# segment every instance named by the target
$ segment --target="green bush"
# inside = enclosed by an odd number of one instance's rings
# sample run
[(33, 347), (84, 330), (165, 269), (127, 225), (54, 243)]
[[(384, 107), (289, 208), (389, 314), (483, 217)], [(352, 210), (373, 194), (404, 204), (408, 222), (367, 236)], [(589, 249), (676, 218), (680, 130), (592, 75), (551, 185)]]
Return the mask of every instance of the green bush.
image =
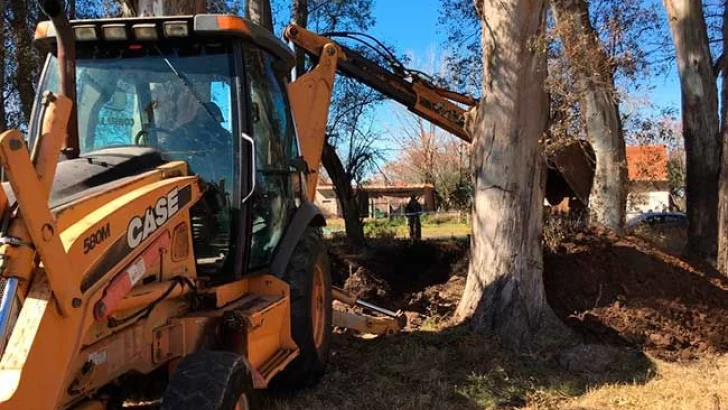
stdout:
[(407, 219), (407, 217), (402, 215), (396, 215), (387, 219), (389, 225), (395, 227), (404, 226), (408, 224)]
[(384, 239), (391, 239), (397, 236), (401, 229), (406, 226), (406, 218), (397, 215), (396, 217), (383, 219), (376, 219), (366, 222), (364, 226), (364, 232), (366, 237)]

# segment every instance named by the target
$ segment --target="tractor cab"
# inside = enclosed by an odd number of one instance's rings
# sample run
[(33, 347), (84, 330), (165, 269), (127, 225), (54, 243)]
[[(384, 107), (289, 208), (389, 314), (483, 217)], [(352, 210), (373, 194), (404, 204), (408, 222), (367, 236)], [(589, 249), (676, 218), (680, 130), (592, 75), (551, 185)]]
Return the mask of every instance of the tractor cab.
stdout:
[[(60, 165), (54, 186), (76, 186), (75, 192), (93, 188), (101, 181), (108, 183), (147, 171), (149, 167), (128, 165), (153, 151), (166, 161), (185, 161), (189, 174), (198, 176), (204, 196), (192, 211), (195, 250), (201, 275), (216, 275), (260, 268), (269, 264), (290, 217), (303, 193), (300, 174), (291, 166), (299, 156), (298, 143), (287, 95), (288, 76), (295, 59), (292, 52), (268, 31), (236, 16), (198, 15), (193, 17), (133, 18), (74, 21), (71, 26), (75, 36), (79, 158), (71, 158)], [(47, 46), (49, 55), (38, 89), (58, 92), (57, 59), (54, 45), (56, 35), (52, 24), (44, 21), (36, 30), (36, 42)], [(43, 108), (42, 96), (38, 95), (29, 132), (31, 147), (37, 135)], [(77, 172), (65, 172), (66, 167)]]

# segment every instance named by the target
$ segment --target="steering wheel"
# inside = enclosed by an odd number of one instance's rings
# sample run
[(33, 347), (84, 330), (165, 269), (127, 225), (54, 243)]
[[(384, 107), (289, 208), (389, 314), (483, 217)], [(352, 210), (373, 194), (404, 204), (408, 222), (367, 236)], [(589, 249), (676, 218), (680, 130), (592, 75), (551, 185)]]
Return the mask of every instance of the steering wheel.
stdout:
[(138, 131), (134, 138), (134, 145), (145, 145), (141, 143), (143, 135), (150, 135), (150, 132), (167, 134), (168, 135), (173, 135), (172, 131), (167, 129), (156, 127), (144, 127)]

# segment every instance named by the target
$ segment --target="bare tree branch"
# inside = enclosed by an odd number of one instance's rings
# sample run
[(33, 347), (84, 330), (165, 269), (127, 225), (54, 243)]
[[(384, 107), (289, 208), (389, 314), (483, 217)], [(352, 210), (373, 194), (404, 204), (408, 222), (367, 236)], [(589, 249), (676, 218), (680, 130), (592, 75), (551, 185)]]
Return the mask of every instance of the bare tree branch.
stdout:
[(716, 61), (713, 66), (713, 73), (716, 78), (719, 76), (722, 71), (726, 68), (726, 64), (728, 63), (728, 57), (727, 57), (725, 52), (723, 52)]

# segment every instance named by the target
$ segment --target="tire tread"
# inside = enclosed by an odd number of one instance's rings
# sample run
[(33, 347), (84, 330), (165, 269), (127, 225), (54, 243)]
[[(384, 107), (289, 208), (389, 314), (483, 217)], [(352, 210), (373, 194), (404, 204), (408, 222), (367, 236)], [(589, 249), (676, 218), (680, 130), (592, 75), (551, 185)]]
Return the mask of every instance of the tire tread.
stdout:
[(232, 410), (241, 393), (249, 394), (252, 389), (250, 374), (244, 359), (233, 353), (218, 351), (199, 351), (186, 356), (178, 366), (173, 377), (168, 386), (161, 404), (161, 410)]

